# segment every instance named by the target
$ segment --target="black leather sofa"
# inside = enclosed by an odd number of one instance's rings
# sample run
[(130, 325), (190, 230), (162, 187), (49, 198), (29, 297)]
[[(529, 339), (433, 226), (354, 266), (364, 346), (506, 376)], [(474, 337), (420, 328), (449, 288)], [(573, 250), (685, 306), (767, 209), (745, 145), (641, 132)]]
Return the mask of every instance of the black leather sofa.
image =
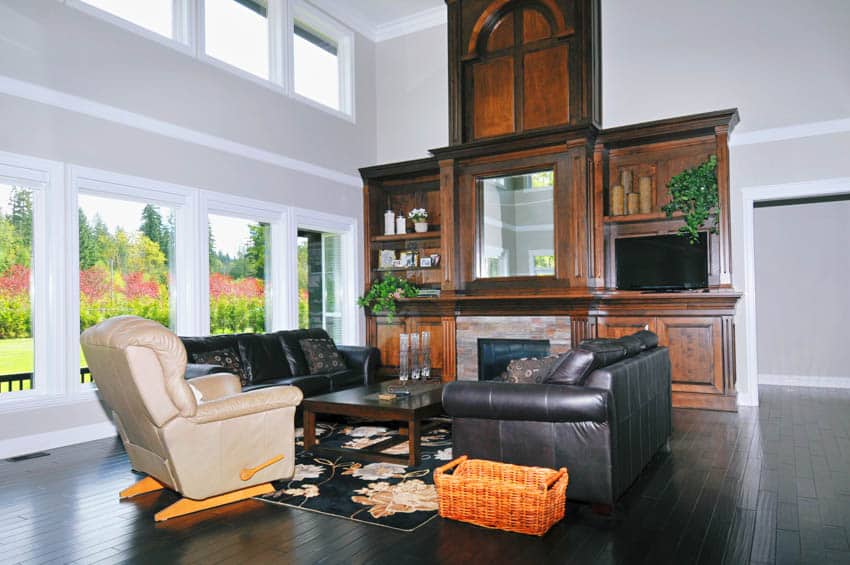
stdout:
[(378, 349), (369, 347), (337, 346), (346, 364), (346, 369), (328, 373), (310, 374), (308, 364), (300, 344), (301, 339), (330, 339), (324, 329), (282, 331), (264, 334), (239, 334), (196, 337), (181, 337), (189, 359), (186, 374), (187, 379), (217, 372), (232, 372), (225, 366), (191, 362), (197, 354), (228, 350), (237, 354), (242, 368), (243, 391), (278, 385), (294, 385), (301, 389), (305, 397), (309, 397), (372, 383), (380, 360)]
[(671, 367), (667, 348), (657, 346), (657, 335), (641, 331), (639, 336), (630, 336), (616, 340), (587, 340), (578, 348), (594, 353), (588, 375), (577, 385), (553, 384), (518, 384), (487, 381), (450, 383), (443, 388), (443, 408), (453, 419), (453, 454), (461, 455), (516, 464), (554, 468), (567, 467), (569, 474), (568, 499), (597, 504), (598, 511), (607, 512), (634, 481), (656, 452), (668, 443), (671, 432)]

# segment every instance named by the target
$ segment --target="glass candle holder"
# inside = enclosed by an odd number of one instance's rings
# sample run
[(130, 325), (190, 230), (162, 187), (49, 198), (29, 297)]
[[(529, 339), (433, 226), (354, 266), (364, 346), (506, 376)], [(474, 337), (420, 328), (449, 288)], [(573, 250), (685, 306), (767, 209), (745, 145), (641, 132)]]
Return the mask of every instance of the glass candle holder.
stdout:
[(410, 375), (409, 342), (409, 335), (403, 332), (399, 337), (399, 379), (403, 384), (407, 381)]
[(410, 341), (410, 370), (411, 378), (415, 380), (419, 380), (421, 373), (421, 369), (419, 357), (419, 353), (420, 349), (419, 344), (419, 334), (414, 334), (409, 335)]
[(421, 375), (424, 380), (430, 378), (431, 364), (431, 360), (430, 331), (423, 331), (420, 336), (421, 342)]

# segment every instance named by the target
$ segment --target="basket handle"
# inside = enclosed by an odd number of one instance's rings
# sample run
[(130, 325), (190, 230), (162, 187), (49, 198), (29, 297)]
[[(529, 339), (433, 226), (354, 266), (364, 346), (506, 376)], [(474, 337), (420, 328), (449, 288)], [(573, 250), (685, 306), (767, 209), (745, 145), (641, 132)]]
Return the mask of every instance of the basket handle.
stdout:
[(545, 483), (541, 483), (542, 490), (547, 490), (553, 486), (558, 480), (566, 474), (567, 470), (562, 467), (558, 472), (550, 477)]
[(457, 466), (467, 460), (467, 456), (463, 455), (444, 465), (434, 470), (434, 476), (442, 475), (445, 471), (446, 472)]

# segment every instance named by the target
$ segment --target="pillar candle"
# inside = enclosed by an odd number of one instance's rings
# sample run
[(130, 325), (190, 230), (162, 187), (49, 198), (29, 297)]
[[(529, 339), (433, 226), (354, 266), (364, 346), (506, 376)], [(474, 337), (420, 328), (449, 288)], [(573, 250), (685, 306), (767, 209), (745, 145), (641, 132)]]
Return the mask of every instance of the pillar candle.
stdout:
[(628, 214), (635, 214), (639, 212), (639, 195), (636, 193), (628, 193), (627, 198)]
[(640, 212), (643, 214), (647, 214), (652, 212), (652, 182), (651, 177), (645, 176), (639, 177)]
[(610, 215), (615, 216), (624, 215), (624, 206), (625, 202), (624, 197), (624, 188), (620, 185), (616, 185), (611, 188), (609, 206), (610, 204)]
[(632, 192), (632, 174), (631, 170), (627, 169), (623, 169), (621, 172), (621, 184), (623, 187), (625, 194), (628, 194)]

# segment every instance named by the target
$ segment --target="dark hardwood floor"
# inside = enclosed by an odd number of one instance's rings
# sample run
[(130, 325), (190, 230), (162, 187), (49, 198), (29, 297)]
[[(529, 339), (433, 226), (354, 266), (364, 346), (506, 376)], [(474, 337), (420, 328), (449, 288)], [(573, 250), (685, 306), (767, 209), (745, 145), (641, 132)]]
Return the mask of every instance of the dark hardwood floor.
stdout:
[(585, 505), (569, 504), (566, 518), (542, 539), (488, 530), (437, 518), (413, 533), (403, 533), (326, 516), (251, 501), (155, 525), (152, 514), (177, 498), (171, 493), (152, 494), (119, 503), (116, 493), (136, 479), (118, 440), (103, 440), (51, 451), (49, 457), (0, 464), (0, 562), (9, 563), (222, 563), (577, 563), (850, 563), (850, 390), (762, 387), (761, 407), (733, 414), (675, 409), (672, 454), (658, 456), (623, 499), (612, 518), (596, 517)]

